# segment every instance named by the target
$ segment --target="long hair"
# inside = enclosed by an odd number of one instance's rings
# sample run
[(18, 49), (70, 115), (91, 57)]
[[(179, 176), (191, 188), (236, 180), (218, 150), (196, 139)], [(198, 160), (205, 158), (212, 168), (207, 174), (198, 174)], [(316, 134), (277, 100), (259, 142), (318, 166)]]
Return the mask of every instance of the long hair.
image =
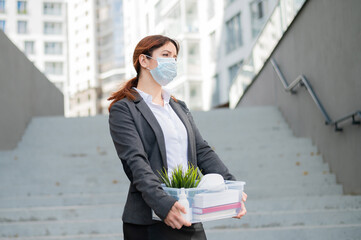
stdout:
[(141, 69), (141, 66), (139, 62), (139, 56), (142, 54), (152, 56), (153, 51), (161, 47), (169, 42), (173, 43), (176, 49), (178, 55), (179, 49), (179, 43), (175, 40), (165, 36), (161, 35), (152, 35), (144, 38), (139, 42), (135, 48), (133, 55), (133, 65), (136, 71), (137, 75), (133, 78), (129, 80), (117, 91), (112, 93), (110, 97), (106, 100), (112, 100), (109, 106), (108, 111), (109, 111), (114, 103), (124, 98), (128, 98), (130, 100), (135, 100), (136, 91), (132, 88), (137, 86), (140, 73)]

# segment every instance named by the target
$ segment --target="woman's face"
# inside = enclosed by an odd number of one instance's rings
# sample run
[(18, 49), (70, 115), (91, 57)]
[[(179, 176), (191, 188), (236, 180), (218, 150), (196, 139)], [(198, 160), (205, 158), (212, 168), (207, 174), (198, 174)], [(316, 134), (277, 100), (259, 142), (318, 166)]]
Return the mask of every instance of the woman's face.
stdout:
[(177, 53), (176, 48), (172, 42), (169, 42), (167, 43), (161, 47), (153, 51), (152, 56), (151, 60), (150, 58), (148, 64), (149, 64), (148, 68), (151, 69), (153, 69), (157, 67), (157, 63), (156, 59), (159, 57), (160, 58), (173, 58), (177, 59)]

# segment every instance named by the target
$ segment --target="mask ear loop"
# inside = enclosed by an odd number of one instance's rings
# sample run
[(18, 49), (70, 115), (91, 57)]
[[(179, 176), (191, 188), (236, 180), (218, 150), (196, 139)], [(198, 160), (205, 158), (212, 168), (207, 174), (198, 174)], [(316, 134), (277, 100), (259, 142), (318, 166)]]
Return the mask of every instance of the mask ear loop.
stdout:
[[(148, 58), (154, 59), (152, 57), (146, 54), (142, 54), (145, 56)], [(150, 71), (151, 71), (151, 70), (148, 66), (146, 69)]]

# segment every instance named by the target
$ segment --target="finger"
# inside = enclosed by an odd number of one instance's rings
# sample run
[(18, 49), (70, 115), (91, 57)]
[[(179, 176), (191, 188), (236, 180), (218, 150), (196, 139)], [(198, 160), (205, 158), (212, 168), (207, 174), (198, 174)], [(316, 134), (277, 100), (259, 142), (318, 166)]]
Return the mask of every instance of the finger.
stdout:
[(177, 229), (181, 229), (183, 225), (182, 223), (177, 221), (176, 223), (175, 221), (175, 226)]
[(247, 211), (243, 202), (241, 204), (241, 211), (237, 214), (238, 215), (233, 218), (238, 218), (239, 219), (244, 216), (247, 212)]
[(245, 202), (246, 202), (248, 196), (244, 191), (242, 194), (242, 201)]
[(174, 206), (177, 210), (179, 213), (179, 211), (185, 214), (187, 213), (185, 207), (178, 202), (177, 201), (174, 205)]
[(238, 218), (239, 219), (243, 217), (246, 213), (246, 210), (243, 210), (241, 211), (237, 214), (238, 215), (233, 218)]
[(244, 203), (242, 201), (241, 205), (241, 209), (242, 209), (240, 213), (238, 215), (244, 216), (247, 212), (246, 208)]
[(173, 223), (167, 220), (163, 221), (167, 224), (166, 225), (170, 226), (171, 228), (175, 229), (175, 227)]
[(183, 224), (185, 226), (190, 227), (192, 225), (191, 222), (185, 220)]

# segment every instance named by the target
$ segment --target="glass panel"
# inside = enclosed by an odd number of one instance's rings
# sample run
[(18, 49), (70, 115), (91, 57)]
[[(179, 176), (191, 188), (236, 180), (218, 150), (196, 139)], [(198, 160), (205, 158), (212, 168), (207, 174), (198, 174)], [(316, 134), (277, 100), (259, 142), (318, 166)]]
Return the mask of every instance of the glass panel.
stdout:
[(225, 4), (225, 7), (229, 6), (229, 5), (235, 1), (236, 0), (224, 0)]
[(197, 41), (189, 41), (188, 44), (188, 73), (191, 74), (196, 74), (201, 72), (200, 66), (201, 68), (200, 61), (200, 51), (199, 42)]
[(17, 31), (19, 34), (23, 34), (27, 33), (27, 22), (25, 21), (18, 21), (18, 27)]
[(215, 61), (216, 59), (216, 51), (217, 47), (216, 42), (216, 36), (215, 32), (212, 32), (209, 37), (210, 41), (210, 45), (209, 43), (210, 49), (210, 56), (212, 61)]
[(241, 23), (241, 14), (239, 13), (226, 22), (227, 41), (227, 53), (228, 53), (234, 50), (243, 45), (243, 41)]
[(61, 3), (49, 3), (45, 2), (47, 3), (43, 3), (43, 11), (44, 15), (61, 15), (62, 7)]
[(61, 55), (63, 51), (63, 46), (61, 42), (45, 42), (44, 45), (44, 53), (50, 55)]
[(196, 110), (200, 110), (202, 107), (202, 86), (201, 82), (189, 82), (189, 92), (190, 100), (189, 98), (190, 107), (191, 109)]
[(251, 17), (252, 33), (252, 37), (256, 37), (264, 25), (267, 19), (266, 20), (267, 10), (267, 0), (254, 0), (254, 1), (250, 3)]
[(160, 22), (161, 18), (161, 13), (163, 5), (163, 0), (159, 0), (157, 4), (155, 6), (155, 23), (156, 25)]
[(61, 75), (63, 74), (63, 63), (61, 62), (45, 62), (45, 72), (46, 74)]
[(212, 82), (212, 106), (214, 106), (219, 105), (220, 101), (220, 82), (218, 74), (217, 74), (213, 77)]
[(241, 65), (242, 65), (243, 60), (240, 61), (240, 62), (233, 65), (228, 68), (229, 80), (229, 87), (230, 89), (233, 80), (236, 76), (238, 71), (239, 70)]
[(265, 24), (265, 25), (258, 36), (251, 50), (250, 55), (246, 58), (237, 75), (233, 80), (229, 95), (230, 108), (234, 108), (242, 96), (244, 91), (258, 73), (263, 66), (266, 60), (267, 60), (277, 44), (303, 4), (304, 4), (305, 0), (280, 0), (274, 9), (270, 17)]
[(5, 0), (0, 0), (0, 13), (5, 13)]
[(181, 19), (181, 8), (179, 3), (172, 8), (164, 19), (164, 24), (166, 32), (165, 34), (171, 36), (171, 37), (175, 37), (181, 33), (181, 23), (180, 25)]
[(0, 30), (5, 31), (5, 27), (6, 21), (4, 20), (0, 20)]
[(35, 53), (34, 48), (34, 42), (32, 41), (25, 41), (24, 44), (24, 52), (27, 54), (33, 54)]
[(214, 0), (208, 0), (208, 12), (207, 10), (208, 16), (208, 20), (214, 17), (215, 13), (215, 4)]
[(27, 12), (27, 2), (25, 1), (17, 1), (17, 10), (18, 14), (26, 14)]
[(44, 34), (51, 35), (58, 35), (62, 34), (62, 23), (48, 22), (44, 22)]
[(199, 31), (199, 30), (198, 9), (196, 0), (187, 0), (186, 3), (186, 32), (194, 32), (194, 33)]

